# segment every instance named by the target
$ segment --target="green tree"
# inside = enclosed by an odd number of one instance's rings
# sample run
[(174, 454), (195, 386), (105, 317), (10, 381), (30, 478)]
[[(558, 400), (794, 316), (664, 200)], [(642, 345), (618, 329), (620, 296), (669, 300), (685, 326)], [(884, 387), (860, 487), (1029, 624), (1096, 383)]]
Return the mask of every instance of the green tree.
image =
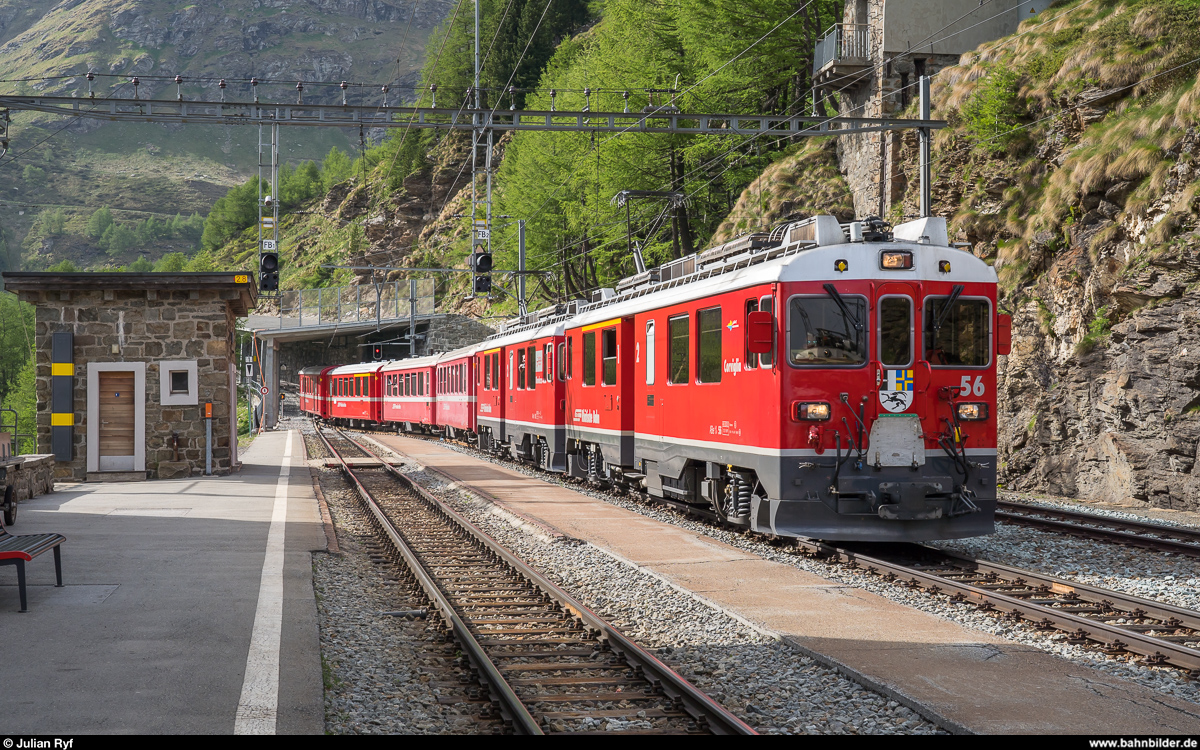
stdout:
[(7, 382), (4, 395), (0, 401), (4, 408), (17, 411), (17, 433), (26, 436), (14, 445), (14, 449), (26, 454), (39, 452), (36, 443), (37, 428), (36, 423), (37, 412), (36, 405), (36, 365), (29, 346), (22, 346), (26, 359), (13, 378)]
[(180, 252), (165, 254), (153, 267), (153, 272), (164, 273), (175, 273), (183, 271), (184, 267), (187, 262), (186, 256)]
[[(253, 178), (242, 185), (234, 187), (223, 197), (217, 200), (205, 221), (201, 239), (201, 249), (212, 250), (218, 248), (249, 227), (254, 226), (258, 219), (258, 199), (259, 189), (257, 178)], [(264, 195), (266, 186), (264, 181)]]
[(136, 232), (125, 224), (114, 223), (105, 233), (101, 240), (109, 255), (113, 257), (119, 257), (138, 244), (138, 237)]
[(139, 258), (129, 265), (127, 270), (131, 272), (142, 273), (148, 273), (155, 270), (155, 264), (147, 259), (143, 256), (139, 256)]
[(113, 217), (110, 209), (106, 206), (96, 210), (88, 220), (86, 227), (86, 232), (88, 236), (94, 240), (99, 240), (113, 223)]
[(326, 156), (322, 164), (321, 173), (322, 190), (327, 193), (333, 186), (342, 182), (349, 178), (352, 174), (353, 165), (349, 157), (335, 146), (330, 151)]
[(40, 184), (44, 182), (46, 174), (45, 170), (39, 167), (32, 165), (26, 165), (23, 170), (22, 175), (24, 181), (33, 184)]
[(63, 209), (59, 208), (54, 210), (44, 210), (38, 214), (38, 225), (39, 231), (42, 236), (61, 236), (65, 231), (67, 217)]
[(304, 161), (294, 170), (287, 166), (280, 170), (279, 176), (281, 209), (291, 211), (318, 196), (323, 186), (321, 171), (313, 161)]
[(45, 269), (50, 272), (61, 273), (76, 273), (81, 270), (69, 259), (64, 259), (58, 263)]

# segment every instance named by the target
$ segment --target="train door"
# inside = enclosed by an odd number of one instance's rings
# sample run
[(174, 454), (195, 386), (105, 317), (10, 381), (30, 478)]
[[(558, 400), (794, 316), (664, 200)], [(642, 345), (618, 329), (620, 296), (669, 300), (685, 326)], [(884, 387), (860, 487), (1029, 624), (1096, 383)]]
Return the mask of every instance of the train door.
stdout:
[(875, 372), (876, 398), (868, 400), (864, 417), (872, 422), (867, 443), (869, 464), (907, 466), (924, 463), (924, 444), (922, 423), (926, 415), (928, 400), (925, 396), (930, 384), (930, 367), (923, 357), (919, 337), (922, 301), (919, 285), (905, 282), (889, 282), (878, 285), (873, 313), (874, 345), (871, 353), (872, 367)]
[(662, 437), (660, 414), (662, 398), (656, 396), (661, 377), (657, 353), (658, 330), (656, 321), (652, 318), (645, 320), (642, 332), (643, 340), (637, 345), (637, 359), (641, 360), (643, 379), (645, 390), (644, 404), (638, 402), (635, 409), (643, 415), (642, 429), (648, 438), (653, 439)]

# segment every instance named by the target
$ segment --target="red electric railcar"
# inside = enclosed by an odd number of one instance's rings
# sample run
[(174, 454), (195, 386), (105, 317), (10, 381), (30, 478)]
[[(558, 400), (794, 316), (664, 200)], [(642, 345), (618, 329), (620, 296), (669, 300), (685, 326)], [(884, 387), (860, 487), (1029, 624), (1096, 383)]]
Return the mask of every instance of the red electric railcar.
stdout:
[(329, 419), (330, 403), (328, 397), (327, 374), (336, 368), (332, 366), (319, 366), (302, 369), (299, 374), (300, 407), (303, 412), (310, 413), (323, 419)]
[(435, 368), (437, 356), (395, 361), (387, 364), (380, 371), (383, 392), (382, 421), (389, 423), (400, 423), (408, 431), (431, 428), (435, 425)]
[(382, 387), (379, 372), (384, 365), (382, 361), (337, 367), (328, 373), (330, 409), (328, 419), (339, 420), (352, 424), (382, 422)]

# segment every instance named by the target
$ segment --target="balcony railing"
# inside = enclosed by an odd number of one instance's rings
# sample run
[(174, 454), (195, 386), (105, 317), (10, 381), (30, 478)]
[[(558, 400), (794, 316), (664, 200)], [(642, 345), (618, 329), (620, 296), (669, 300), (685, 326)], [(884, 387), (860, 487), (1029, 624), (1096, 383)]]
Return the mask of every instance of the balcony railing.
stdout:
[(871, 56), (869, 28), (868, 24), (834, 24), (827, 31), (824, 37), (815, 44), (814, 53), (814, 73), (818, 73), (835, 62), (851, 57), (854, 63), (865, 65)]

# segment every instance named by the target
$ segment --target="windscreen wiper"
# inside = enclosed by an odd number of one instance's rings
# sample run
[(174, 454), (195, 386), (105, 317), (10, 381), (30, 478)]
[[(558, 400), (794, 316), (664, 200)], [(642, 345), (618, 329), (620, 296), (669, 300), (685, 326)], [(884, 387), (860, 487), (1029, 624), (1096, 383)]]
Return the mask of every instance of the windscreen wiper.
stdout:
[[(863, 324), (850, 311), (848, 307), (832, 283), (827, 283), (823, 285), (824, 290), (832, 297), (841, 310), (844, 316), (851, 321), (856, 331), (863, 332)], [(958, 290), (961, 291), (961, 286)]]
[(955, 284), (950, 295), (946, 301), (939, 315), (934, 324), (933, 331), (939, 331), (953, 305), (964, 290), (964, 286), (960, 284)]

